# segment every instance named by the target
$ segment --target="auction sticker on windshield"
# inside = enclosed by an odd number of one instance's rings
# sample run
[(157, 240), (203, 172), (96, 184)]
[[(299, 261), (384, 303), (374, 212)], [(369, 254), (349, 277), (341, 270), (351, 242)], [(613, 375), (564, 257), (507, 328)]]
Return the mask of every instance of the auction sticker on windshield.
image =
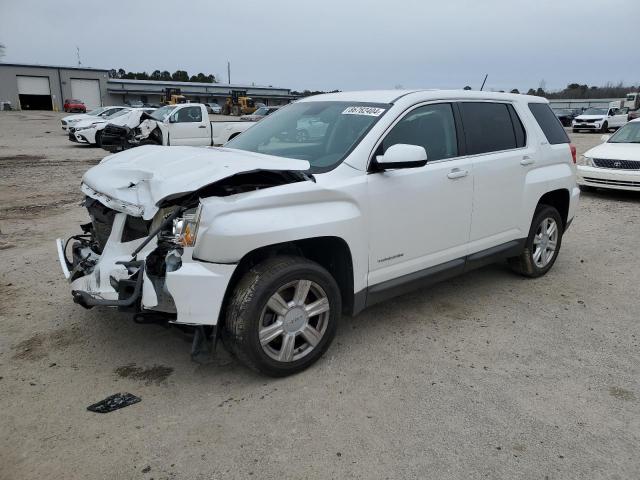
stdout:
[(341, 113), (344, 115), (363, 115), (379, 117), (385, 110), (384, 108), (363, 106), (352, 106), (347, 108)]

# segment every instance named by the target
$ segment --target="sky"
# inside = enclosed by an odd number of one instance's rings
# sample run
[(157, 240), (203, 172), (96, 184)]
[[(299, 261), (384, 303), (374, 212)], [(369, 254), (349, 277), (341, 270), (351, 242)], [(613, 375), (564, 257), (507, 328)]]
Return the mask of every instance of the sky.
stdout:
[(101, 0), (0, 0), (0, 42), (7, 47), (2, 62), (77, 65), (76, 46), (80, 48), (81, 65), (102, 68), (123, 68), (129, 71), (186, 70), (190, 73), (212, 73), (227, 83), (227, 60), (231, 62), (231, 83), (269, 85), (300, 90), (346, 90), (404, 88), (479, 88), (486, 73), (488, 77), (485, 89), (525, 91), (542, 85), (548, 90), (560, 90), (570, 83), (602, 85), (608, 82), (640, 85), (640, 0), (320, 0), (311, 1), (263, 0)]

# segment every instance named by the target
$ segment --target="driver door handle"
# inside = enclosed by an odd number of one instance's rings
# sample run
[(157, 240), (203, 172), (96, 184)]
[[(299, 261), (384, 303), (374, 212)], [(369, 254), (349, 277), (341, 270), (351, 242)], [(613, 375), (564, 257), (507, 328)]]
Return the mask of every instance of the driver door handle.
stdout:
[(197, 128), (206, 128), (206, 125), (202, 125)]
[(534, 160), (532, 159), (527, 155), (525, 155), (520, 162), (520, 163), (522, 166), (526, 166), (530, 165), (534, 163)]
[(462, 170), (458, 168), (453, 168), (446, 176), (450, 179), (455, 179), (464, 177), (468, 175), (468, 170)]

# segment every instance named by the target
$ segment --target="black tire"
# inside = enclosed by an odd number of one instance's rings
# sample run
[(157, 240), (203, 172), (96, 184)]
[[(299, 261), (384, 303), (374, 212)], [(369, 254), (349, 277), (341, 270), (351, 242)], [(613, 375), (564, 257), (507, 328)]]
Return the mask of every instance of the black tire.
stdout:
[(607, 133), (609, 132), (608, 123), (609, 122), (605, 121), (602, 126), (601, 131), (601, 133)]
[(574, 128), (572, 130), (573, 133), (578, 133), (579, 131), (578, 129)]
[[(225, 321), (222, 330), (222, 339), (226, 349), (248, 367), (267, 375), (275, 377), (281, 377), (300, 372), (318, 360), (330, 345), (335, 335), (341, 314), (341, 295), (338, 285), (330, 273), (318, 264), (302, 257), (290, 256), (276, 256), (255, 266), (245, 274), (236, 286), (227, 303)], [(330, 309), (327, 318), (327, 325), (323, 335), (315, 347), (301, 358), (287, 362), (279, 361), (269, 356), (260, 343), (259, 334), (263, 313), (270, 298), (284, 286), (297, 280), (309, 280), (322, 288), (328, 300)]]
[(97, 131), (95, 135), (95, 142), (96, 140), (95, 146), (101, 148), (102, 146), (102, 142), (101, 138), (102, 134), (102, 131)]
[[(539, 277), (546, 274), (554, 264), (560, 251), (564, 229), (564, 223), (557, 209), (548, 205), (539, 205), (534, 215), (529, 234), (525, 243), (525, 247), (520, 255), (516, 257), (509, 258), (508, 263), (512, 270), (517, 273), (526, 277), (533, 278)], [(558, 230), (558, 237), (555, 250), (552, 257), (544, 267), (540, 267), (535, 263), (533, 258), (534, 250), (534, 238), (538, 229), (543, 221), (548, 218), (552, 218), (556, 223)]]

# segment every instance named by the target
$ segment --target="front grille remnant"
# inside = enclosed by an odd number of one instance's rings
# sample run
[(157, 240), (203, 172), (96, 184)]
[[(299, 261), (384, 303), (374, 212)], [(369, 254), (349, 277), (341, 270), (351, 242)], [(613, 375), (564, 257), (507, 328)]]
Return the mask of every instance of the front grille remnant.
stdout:
[(640, 161), (625, 160), (603, 159), (598, 158), (594, 158), (593, 161), (596, 167), (604, 168), (617, 169), (636, 170), (640, 170)]

